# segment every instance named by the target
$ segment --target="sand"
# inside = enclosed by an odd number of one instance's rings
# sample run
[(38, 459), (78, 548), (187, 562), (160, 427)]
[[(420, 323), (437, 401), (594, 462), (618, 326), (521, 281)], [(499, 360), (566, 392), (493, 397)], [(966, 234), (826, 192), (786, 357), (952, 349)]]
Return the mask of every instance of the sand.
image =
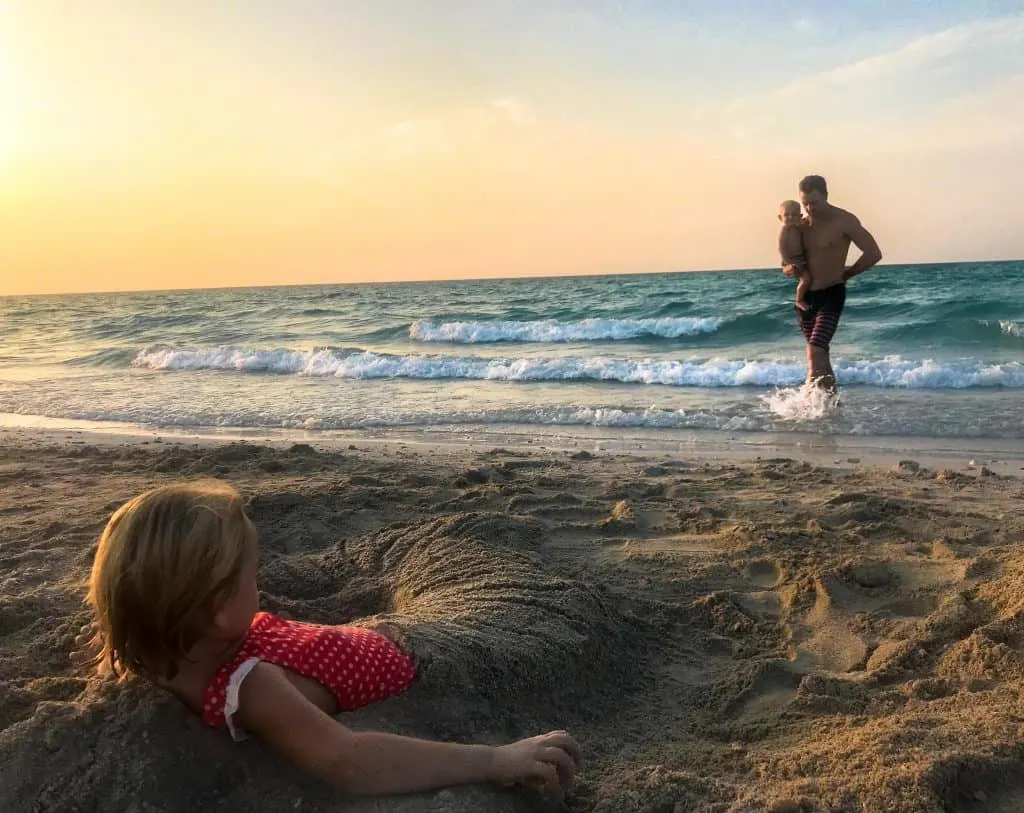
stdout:
[(1024, 809), (1024, 559), (1020, 467), (940, 469), (876, 457), (865, 461), (710, 458), (696, 454), (632, 453), (360, 443), (329, 449), (283, 443), (165, 443), (40, 432), (5, 433), (0, 444), (0, 806), (5, 813), (227, 811), (526, 811), (551, 809), (528, 790), (469, 787), (398, 798), (352, 800), (301, 775), (255, 742), (240, 744), (206, 728), (175, 701), (145, 684), (117, 684), (77, 674), (68, 661), (74, 634), (87, 617), (81, 600), (96, 538), (113, 508), (144, 488), (190, 476), (222, 476), (246, 494), (262, 537), (261, 592), (265, 609), (325, 624), (389, 621), (399, 627), (423, 664), (421, 678), (407, 694), (341, 719), (351, 726), (490, 743), (565, 726), (582, 742), (586, 762), (565, 809), (606, 813), (725, 811), (1014, 811)]

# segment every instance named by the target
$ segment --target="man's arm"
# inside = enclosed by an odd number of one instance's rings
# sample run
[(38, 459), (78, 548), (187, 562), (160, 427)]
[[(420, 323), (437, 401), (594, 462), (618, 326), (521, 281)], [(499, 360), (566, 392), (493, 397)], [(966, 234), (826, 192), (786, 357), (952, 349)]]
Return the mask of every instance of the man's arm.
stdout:
[(850, 266), (845, 271), (843, 277), (844, 282), (866, 271), (878, 263), (882, 258), (882, 253), (875, 239), (854, 215), (849, 215), (848, 223), (844, 231), (851, 241), (863, 254)]

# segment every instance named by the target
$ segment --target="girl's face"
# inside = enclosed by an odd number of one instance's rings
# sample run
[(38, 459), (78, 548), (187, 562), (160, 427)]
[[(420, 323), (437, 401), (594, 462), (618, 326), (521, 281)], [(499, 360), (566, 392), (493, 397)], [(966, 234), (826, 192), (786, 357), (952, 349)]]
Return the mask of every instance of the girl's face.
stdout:
[(259, 594), (256, 580), (259, 563), (258, 551), (254, 550), (242, 568), (237, 585), (230, 595), (225, 599), (215, 617), (215, 624), (222, 636), (233, 639), (244, 637), (259, 609)]

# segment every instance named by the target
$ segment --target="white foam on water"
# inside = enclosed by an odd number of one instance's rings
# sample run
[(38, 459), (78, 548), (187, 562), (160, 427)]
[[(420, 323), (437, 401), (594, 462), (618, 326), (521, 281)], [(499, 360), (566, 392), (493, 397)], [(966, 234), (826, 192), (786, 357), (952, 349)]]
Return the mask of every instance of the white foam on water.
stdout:
[[(318, 349), (307, 351), (226, 346), (200, 349), (158, 346), (139, 351), (132, 363), (133, 367), (169, 371), (216, 370), (356, 379), (404, 378), (419, 379), (458, 379), (503, 381), (602, 381), (707, 388), (750, 386), (798, 387), (807, 373), (804, 361), (711, 359), (686, 361), (575, 356), (555, 356), (508, 358), (413, 354), (389, 354), (357, 350)], [(1024, 388), (1024, 364), (1017, 361), (992, 364), (970, 360), (945, 362), (905, 359), (895, 356), (880, 359), (838, 360), (833, 364), (839, 384), (914, 389), (964, 389), (976, 387)]]
[(666, 317), (662, 318), (618, 319), (593, 318), (570, 322), (559, 322), (555, 320), (519, 321), (466, 321), (437, 323), (429, 320), (418, 320), (409, 327), (410, 339), (423, 342), (472, 343), (516, 342), (566, 342), (633, 339), (643, 336), (674, 338), (717, 331), (725, 320), (718, 317)]
[(999, 323), (1001, 331), (1004, 335), (1012, 336), (1020, 338), (1024, 338), (1024, 322), (1017, 322), (1009, 320), (1000, 320)]
[(814, 421), (823, 419), (835, 413), (839, 404), (839, 396), (815, 385), (805, 384), (801, 387), (776, 389), (772, 393), (760, 396), (762, 401), (773, 414), (785, 420), (796, 421)]

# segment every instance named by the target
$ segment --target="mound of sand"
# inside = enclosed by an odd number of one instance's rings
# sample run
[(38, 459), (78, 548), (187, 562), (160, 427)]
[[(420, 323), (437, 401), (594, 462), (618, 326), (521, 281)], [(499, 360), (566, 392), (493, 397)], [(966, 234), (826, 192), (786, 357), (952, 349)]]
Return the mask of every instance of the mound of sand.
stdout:
[(377, 449), (334, 452), (235, 444), (212, 448), (5, 446), (0, 460), (0, 810), (9, 811), (524, 811), (544, 808), (527, 790), (463, 788), (395, 799), (350, 800), (300, 775), (253, 741), (240, 744), (207, 729), (174, 701), (148, 686), (115, 684), (74, 674), (66, 659), (76, 630), (86, 618), (80, 600), (96, 537), (113, 507), (144, 488), (182, 476), (221, 475), (244, 491), (261, 532), (263, 604), (282, 615), (324, 623), (390, 622), (401, 629), (421, 665), (421, 678), (406, 695), (342, 718), (355, 727), (492, 743), (553, 728), (570, 728), (583, 744), (586, 763), (568, 809), (583, 811), (1006, 811), (1024, 809), (1024, 644), (1021, 485), (1015, 479), (932, 473), (920, 467), (832, 472), (784, 460), (729, 465), (618, 457)]

